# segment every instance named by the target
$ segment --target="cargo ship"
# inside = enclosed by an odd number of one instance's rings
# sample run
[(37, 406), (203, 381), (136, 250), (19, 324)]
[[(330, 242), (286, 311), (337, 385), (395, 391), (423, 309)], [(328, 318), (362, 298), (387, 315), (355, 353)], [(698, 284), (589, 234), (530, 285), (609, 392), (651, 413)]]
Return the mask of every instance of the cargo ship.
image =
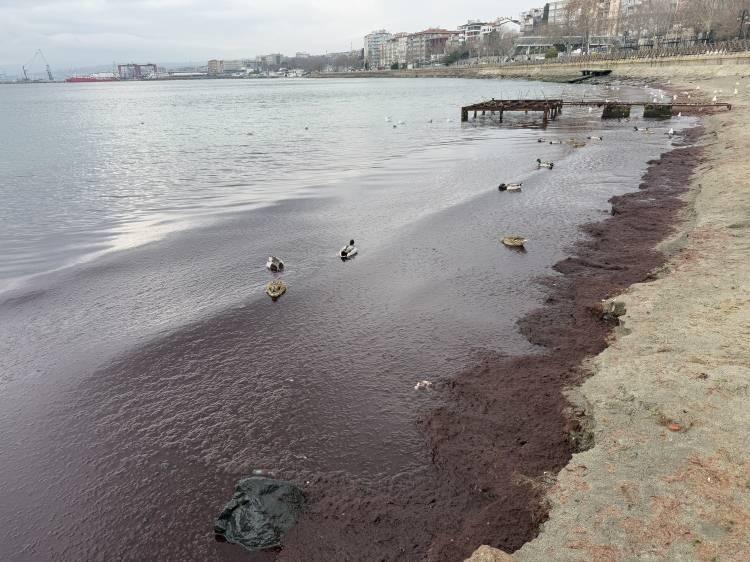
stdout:
[(80, 83), (103, 82), (107, 82), (116, 81), (119, 79), (112, 74), (94, 74), (90, 75), (78, 76), (73, 76), (66, 79), (65, 82), (72, 83)]

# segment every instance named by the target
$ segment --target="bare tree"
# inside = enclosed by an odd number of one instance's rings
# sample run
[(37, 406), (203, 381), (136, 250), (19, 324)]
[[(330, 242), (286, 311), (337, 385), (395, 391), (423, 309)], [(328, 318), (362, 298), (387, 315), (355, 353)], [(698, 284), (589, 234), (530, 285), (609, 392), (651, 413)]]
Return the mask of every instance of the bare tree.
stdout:
[(681, 4), (679, 10), (679, 21), (683, 26), (692, 28), (705, 40), (709, 41), (736, 38), (743, 32), (739, 18), (744, 10), (750, 10), (750, 0), (684, 0)]

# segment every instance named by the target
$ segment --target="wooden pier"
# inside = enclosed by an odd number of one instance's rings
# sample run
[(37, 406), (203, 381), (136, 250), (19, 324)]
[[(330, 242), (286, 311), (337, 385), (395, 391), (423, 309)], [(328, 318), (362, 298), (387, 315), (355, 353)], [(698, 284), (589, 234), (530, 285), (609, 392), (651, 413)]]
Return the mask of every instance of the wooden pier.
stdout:
[(723, 108), (731, 111), (732, 107), (730, 103), (717, 102), (705, 103), (682, 103), (676, 102), (664, 103), (642, 102), (629, 102), (605, 99), (605, 100), (528, 99), (524, 100), (516, 99), (500, 100), (494, 99), (467, 106), (461, 107), (461, 122), (469, 121), (469, 115), (472, 111), (475, 119), (481, 111), (481, 115), (491, 114), (497, 114), (501, 123), (504, 112), (511, 111), (528, 113), (530, 111), (543, 113), (543, 122), (547, 123), (549, 119), (554, 119), (561, 113), (564, 106), (603, 108), (602, 118), (610, 118), (629, 117), (631, 107), (638, 106), (644, 107), (644, 117), (652, 117), (661, 118), (668, 117), (681, 109), (692, 109)]

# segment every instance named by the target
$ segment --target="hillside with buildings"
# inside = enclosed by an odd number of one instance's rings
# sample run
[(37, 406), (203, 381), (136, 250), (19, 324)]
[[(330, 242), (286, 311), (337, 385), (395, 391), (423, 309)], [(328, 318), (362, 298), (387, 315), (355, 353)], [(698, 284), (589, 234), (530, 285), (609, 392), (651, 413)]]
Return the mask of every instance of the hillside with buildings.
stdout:
[(316, 55), (304, 52), (287, 55), (275, 53), (230, 60), (216, 58), (201, 64), (158, 66), (151, 64), (117, 64), (106, 78), (116, 80), (223, 78), (302, 77), (314, 72), (318, 74), (411, 69), (486, 61), (495, 64), (555, 59), (567, 59), (590, 54), (646, 55), (701, 46), (710, 47), (729, 40), (747, 40), (750, 29), (750, 0), (723, 2), (715, 0), (556, 0), (524, 11), (514, 17), (497, 17), (485, 20), (471, 19), (453, 28), (430, 27), (422, 30), (392, 32), (385, 29), (376, 30), (364, 36), (362, 47)]

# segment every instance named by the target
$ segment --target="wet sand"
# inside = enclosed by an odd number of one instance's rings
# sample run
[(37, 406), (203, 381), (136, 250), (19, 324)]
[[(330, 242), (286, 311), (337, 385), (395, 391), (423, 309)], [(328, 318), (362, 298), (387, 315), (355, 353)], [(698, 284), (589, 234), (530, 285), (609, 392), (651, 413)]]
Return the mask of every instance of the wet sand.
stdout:
[[(585, 384), (568, 392), (587, 420), (592, 448), (577, 454), (548, 484), (545, 498), (551, 507), (549, 520), (542, 526), (539, 536), (511, 556), (490, 548), (478, 549), (471, 562), (578, 560), (747, 560), (750, 555), (750, 495), (748, 491), (748, 346), (748, 241), (747, 136), (748, 68), (685, 68), (678, 65), (669, 70), (675, 92), (692, 91), (692, 98), (710, 99), (714, 95), (735, 105), (731, 113), (720, 112), (704, 117), (705, 132), (696, 147), (673, 154), (691, 156), (675, 174), (681, 177), (683, 193), (674, 233), (656, 247), (667, 259), (647, 278), (616, 296), (627, 311), (610, 339), (610, 346), (584, 366)], [(640, 78), (665, 81), (653, 70), (644, 69)], [(663, 163), (654, 173), (655, 179), (668, 172)]]

